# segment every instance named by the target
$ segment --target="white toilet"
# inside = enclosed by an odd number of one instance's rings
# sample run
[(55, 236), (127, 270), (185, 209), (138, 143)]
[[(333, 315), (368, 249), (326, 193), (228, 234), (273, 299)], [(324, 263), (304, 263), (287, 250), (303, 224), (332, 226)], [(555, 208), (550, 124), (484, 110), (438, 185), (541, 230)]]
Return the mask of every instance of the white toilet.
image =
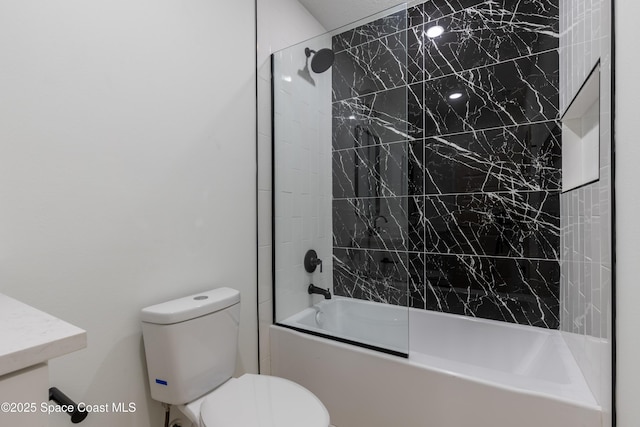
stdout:
[(317, 397), (305, 388), (286, 379), (260, 375), (246, 374), (238, 378), (232, 378), (235, 368), (240, 311), (240, 293), (236, 290), (224, 287), (145, 308), (141, 312), (142, 327), (151, 394), (152, 398), (158, 401), (175, 405), (196, 425), (203, 427), (329, 427), (329, 416), (327, 410)]

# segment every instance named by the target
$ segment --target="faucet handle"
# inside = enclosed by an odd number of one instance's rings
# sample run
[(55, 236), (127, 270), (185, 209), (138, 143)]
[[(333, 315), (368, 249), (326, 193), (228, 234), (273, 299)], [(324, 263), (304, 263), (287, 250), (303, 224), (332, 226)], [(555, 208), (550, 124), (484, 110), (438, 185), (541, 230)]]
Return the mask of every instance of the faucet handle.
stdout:
[(309, 273), (313, 273), (316, 269), (319, 264), (320, 267), (320, 271), (322, 274), (322, 260), (318, 258), (318, 256), (315, 250), (311, 249), (305, 255), (304, 262), (304, 266), (305, 270)]

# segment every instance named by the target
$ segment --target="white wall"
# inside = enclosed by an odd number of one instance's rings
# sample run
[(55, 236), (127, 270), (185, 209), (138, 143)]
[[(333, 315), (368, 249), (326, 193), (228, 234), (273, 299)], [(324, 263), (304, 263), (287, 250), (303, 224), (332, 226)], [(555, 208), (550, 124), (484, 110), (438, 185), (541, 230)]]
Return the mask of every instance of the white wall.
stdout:
[(640, 82), (637, 71), (640, 67), (640, 59), (636, 45), (640, 37), (640, 30), (637, 19), (640, 14), (640, 3), (631, 1), (615, 1), (616, 69), (615, 163), (616, 209), (616, 359), (617, 427), (636, 427), (640, 421), (640, 406), (637, 399), (640, 394), (640, 312), (638, 308), (640, 293), (638, 266), (640, 258), (640, 200), (638, 188), (638, 159), (640, 159), (640, 139), (638, 131), (638, 99), (640, 95)]
[[(595, 155), (595, 170), (600, 180), (561, 194), (561, 278), (560, 291), (561, 297), (560, 328), (597, 401), (604, 408), (603, 426), (611, 426), (612, 344), (612, 325), (611, 279), (612, 275), (611, 218), (612, 195), (611, 140), (612, 67), (611, 48), (611, 0), (569, 0), (560, 2), (560, 113), (564, 114), (596, 64), (600, 60), (599, 109), (595, 112), (599, 119), (599, 149)], [(569, 169), (584, 166), (583, 158), (568, 152), (564, 139), (567, 135), (563, 132), (563, 181)], [(575, 102), (565, 118), (572, 115), (580, 100)]]
[[(73, 398), (89, 403), (136, 402), (138, 410), (134, 415), (90, 415), (82, 426), (159, 426), (163, 415), (160, 405), (149, 400), (138, 313), (145, 306), (225, 284), (242, 291), (239, 372), (257, 372), (255, 149), (255, 70), (254, 1), (240, 0), (222, 3), (209, 0), (101, 0), (17, 1), (0, 0), (0, 245), (0, 291), (88, 330), (88, 349), (51, 362), (51, 382)], [(69, 426), (67, 416), (51, 416), (51, 426)]]
[[(272, 198), (271, 119), (271, 74), (270, 55), (289, 46), (325, 33), (325, 29), (315, 19), (297, 0), (257, 0), (258, 28), (258, 139), (259, 239), (259, 305), (260, 331), (260, 368), (262, 373), (270, 373), (269, 327), (272, 323), (273, 316), (272, 271), (272, 251), (271, 202)], [(324, 262), (330, 263), (330, 257), (322, 255)], [(301, 52), (304, 62), (304, 45)], [(330, 273), (323, 273), (323, 277), (328, 277)], [(304, 291), (304, 284), (300, 284)], [(305, 153), (308, 157), (311, 153)]]

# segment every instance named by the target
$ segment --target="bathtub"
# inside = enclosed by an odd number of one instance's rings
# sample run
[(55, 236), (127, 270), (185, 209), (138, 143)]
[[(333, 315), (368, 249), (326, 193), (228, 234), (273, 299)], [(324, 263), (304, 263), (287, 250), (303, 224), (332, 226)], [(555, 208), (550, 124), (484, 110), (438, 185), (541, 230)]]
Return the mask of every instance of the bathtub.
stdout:
[[(601, 411), (561, 335), (556, 331), (423, 310), (410, 309), (335, 296), (286, 319), (281, 326), (273, 325), (270, 330), (271, 348), (271, 373), (298, 382), (312, 391), (325, 403), (335, 427), (467, 427), (601, 427)], [(395, 356), (297, 331), (291, 328), (307, 329), (316, 334), (336, 335), (345, 340), (362, 340), (365, 344), (401, 352), (408, 347), (408, 358)]]
[(409, 338), (408, 333), (408, 309), (392, 305), (340, 297), (334, 297), (330, 300), (325, 300), (305, 310), (286, 319), (282, 324), (320, 334), (333, 336), (348, 341), (354, 341), (369, 346), (388, 350), (392, 353), (405, 353), (408, 347)]

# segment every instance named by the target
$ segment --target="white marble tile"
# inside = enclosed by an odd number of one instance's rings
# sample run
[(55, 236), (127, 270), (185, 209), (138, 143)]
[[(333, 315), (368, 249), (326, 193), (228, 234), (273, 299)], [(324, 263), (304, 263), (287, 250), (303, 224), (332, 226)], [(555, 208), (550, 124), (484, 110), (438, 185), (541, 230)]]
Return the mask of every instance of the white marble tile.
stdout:
[(305, 248), (303, 241), (304, 232), (303, 231), (303, 216), (292, 218), (293, 243), (293, 249), (294, 253), (302, 254), (306, 253)]

